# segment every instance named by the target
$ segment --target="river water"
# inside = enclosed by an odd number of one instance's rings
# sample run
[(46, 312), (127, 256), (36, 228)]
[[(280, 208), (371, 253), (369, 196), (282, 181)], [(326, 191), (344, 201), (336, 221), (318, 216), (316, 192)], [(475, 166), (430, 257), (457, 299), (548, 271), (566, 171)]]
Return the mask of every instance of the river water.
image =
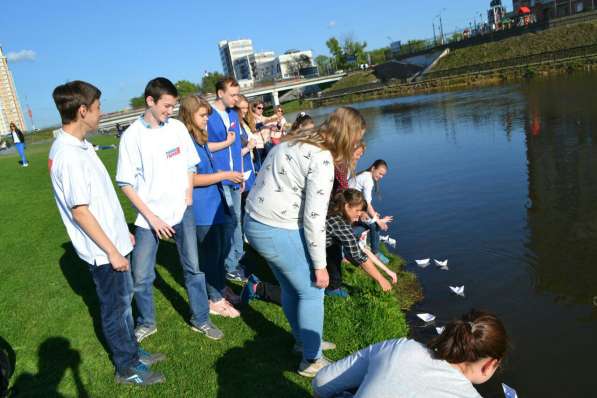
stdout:
[[(434, 335), (436, 329), (424, 326), (414, 315), (419, 311), (437, 315), (437, 327), (473, 307), (495, 312), (505, 323), (512, 338), (512, 350), (503, 370), (478, 389), (484, 397), (502, 397), (500, 383), (504, 382), (518, 390), (519, 397), (597, 397), (597, 144), (592, 137), (597, 131), (597, 75), (583, 75), (514, 85), (373, 101), (354, 104), (368, 121), (367, 148), (358, 168), (366, 168), (374, 159), (383, 158), (389, 163), (389, 172), (382, 182), (381, 199), (373, 199), (377, 209), (396, 218), (389, 233), (399, 241), (396, 251), (408, 261), (408, 269), (416, 272), (424, 290), (425, 299), (409, 314), (413, 336), (425, 340)], [(417, 267), (413, 260), (427, 257), (449, 260), (449, 271), (442, 271), (432, 265), (424, 269)], [(448, 285), (465, 285), (465, 299), (449, 293)], [(321, 108), (311, 112), (320, 120), (333, 108)]]

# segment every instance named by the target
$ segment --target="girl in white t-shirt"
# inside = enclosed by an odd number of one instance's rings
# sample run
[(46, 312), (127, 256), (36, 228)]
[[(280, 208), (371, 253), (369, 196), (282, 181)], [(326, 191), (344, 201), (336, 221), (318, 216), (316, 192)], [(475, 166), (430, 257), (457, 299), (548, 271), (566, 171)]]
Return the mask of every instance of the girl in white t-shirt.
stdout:
[(355, 233), (359, 234), (368, 228), (371, 244), (371, 249), (385, 264), (389, 263), (389, 259), (380, 252), (380, 231), (387, 231), (389, 223), (393, 220), (393, 216), (386, 216), (382, 217), (374, 208), (372, 202), (374, 192), (379, 198), (379, 183), (387, 173), (388, 169), (387, 163), (383, 159), (378, 159), (368, 168), (360, 172), (354, 177), (349, 180), (349, 187), (362, 192), (367, 204), (367, 214), (355, 229)]

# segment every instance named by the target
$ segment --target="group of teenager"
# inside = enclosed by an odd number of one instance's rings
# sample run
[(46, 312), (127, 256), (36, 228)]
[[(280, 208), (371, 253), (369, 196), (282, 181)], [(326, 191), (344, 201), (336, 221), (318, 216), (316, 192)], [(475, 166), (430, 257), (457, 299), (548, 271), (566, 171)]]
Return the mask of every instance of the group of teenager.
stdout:
[[(178, 119), (171, 117), (178, 101), (176, 87), (164, 77), (149, 81), (144, 92), (146, 107), (144, 113), (121, 134), (119, 149), (116, 182), (137, 212), (134, 235), (130, 233), (109, 174), (85, 136), (98, 128), (101, 91), (87, 82), (73, 81), (57, 87), (52, 94), (62, 120), (62, 129), (51, 148), (48, 162), (56, 203), (76, 252), (88, 264), (99, 298), (103, 332), (114, 363), (117, 383), (148, 385), (165, 381), (164, 375), (151, 369), (153, 364), (167, 359), (163, 353), (147, 353), (138, 343), (158, 331), (153, 294), (157, 250), (161, 240), (172, 238), (176, 243), (191, 311), (190, 328), (216, 341), (224, 337), (222, 331), (210, 320), (210, 315), (238, 317), (240, 298), (226, 284), (226, 280), (249, 280), (243, 292), (250, 297), (258, 296), (258, 278), (248, 275), (242, 265), (245, 241), (264, 258), (279, 283), (279, 299), (296, 342), (294, 350), (303, 354), (297, 373), (314, 378), (314, 392), (322, 398), (356, 393), (358, 397), (403, 396), (398, 391), (423, 391), (421, 396), (475, 396), (473, 385), (491, 376), (506, 353), (507, 339), (502, 323), (492, 314), (473, 312), (452, 323), (428, 347), (403, 339), (377, 344), (333, 364), (322, 354), (336, 345), (323, 339), (324, 294), (345, 298), (349, 293), (341, 287), (343, 258), (360, 267), (378, 283), (383, 291), (391, 290), (396, 276), (379, 250), (379, 232), (386, 229), (393, 218), (380, 216), (372, 205), (373, 197), (389, 166), (380, 159), (362, 173), (354, 174), (355, 164), (364, 151), (365, 118), (354, 108), (340, 107), (318, 126), (303, 112), (290, 127), (279, 107), (271, 118), (263, 116), (263, 102), (248, 103), (234, 78), (225, 78), (216, 83), (216, 101), (212, 104), (194, 94), (181, 99)], [(371, 250), (357, 240), (361, 231), (369, 231)], [(131, 305), (133, 296), (138, 316), (133, 320)]]

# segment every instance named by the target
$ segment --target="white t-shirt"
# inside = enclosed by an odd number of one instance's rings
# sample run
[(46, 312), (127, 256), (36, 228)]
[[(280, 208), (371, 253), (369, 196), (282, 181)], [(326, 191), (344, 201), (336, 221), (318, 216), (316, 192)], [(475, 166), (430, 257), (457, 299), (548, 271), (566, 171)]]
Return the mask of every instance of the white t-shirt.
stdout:
[[(158, 128), (150, 128), (141, 117), (125, 130), (120, 140), (116, 179), (117, 183), (121, 186), (130, 185), (152, 212), (170, 226), (180, 223), (187, 207), (186, 200), (187, 191), (190, 187), (188, 173), (194, 170), (200, 160), (189, 133), (184, 125), (180, 121), (171, 118)], [(142, 214), (138, 213), (135, 223), (139, 227), (150, 229), (150, 225)]]
[(106, 253), (99, 247), (93, 241), (73, 219), (72, 208), (79, 205), (87, 205), (104, 232), (123, 256), (129, 254), (133, 249), (124, 215), (110, 177), (91, 144), (87, 140), (81, 141), (75, 137), (61, 130), (54, 142), (50, 150), (48, 165), (55, 198), (62, 219), (72, 243), (80, 258), (90, 264), (102, 265), (110, 263)]
[(15, 130), (15, 132), (13, 132), (11, 131), (12, 136), (14, 144), (22, 142), (20, 141), (22, 140), (20, 140), (18, 135)]
[(349, 179), (349, 187), (355, 189), (359, 191), (363, 194), (365, 200), (370, 204), (372, 201), (372, 194), (374, 186), (374, 183), (371, 172), (365, 171)]

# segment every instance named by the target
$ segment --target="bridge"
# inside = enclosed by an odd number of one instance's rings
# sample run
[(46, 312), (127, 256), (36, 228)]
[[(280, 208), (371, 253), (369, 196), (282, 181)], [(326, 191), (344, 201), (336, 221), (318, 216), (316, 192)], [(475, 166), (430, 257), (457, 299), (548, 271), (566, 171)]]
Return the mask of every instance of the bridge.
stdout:
[[(344, 72), (323, 76), (312, 78), (304, 78), (274, 82), (274, 83), (258, 87), (254, 87), (241, 90), (241, 94), (248, 98), (266, 95), (271, 95), (274, 106), (279, 105), (279, 93), (313, 85), (322, 84), (340, 80), (347, 74)], [(103, 130), (110, 130), (114, 128), (117, 123), (124, 125), (129, 125), (141, 115), (145, 110), (141, 108), (106, 114), (101, 117), (98, 129)], [(210, 94), (205, 97), (209, 102), (215, 101), (215, 94)], [(174, 115), (178, 115), (179, 105), (177, 104), (174, 110)]]

